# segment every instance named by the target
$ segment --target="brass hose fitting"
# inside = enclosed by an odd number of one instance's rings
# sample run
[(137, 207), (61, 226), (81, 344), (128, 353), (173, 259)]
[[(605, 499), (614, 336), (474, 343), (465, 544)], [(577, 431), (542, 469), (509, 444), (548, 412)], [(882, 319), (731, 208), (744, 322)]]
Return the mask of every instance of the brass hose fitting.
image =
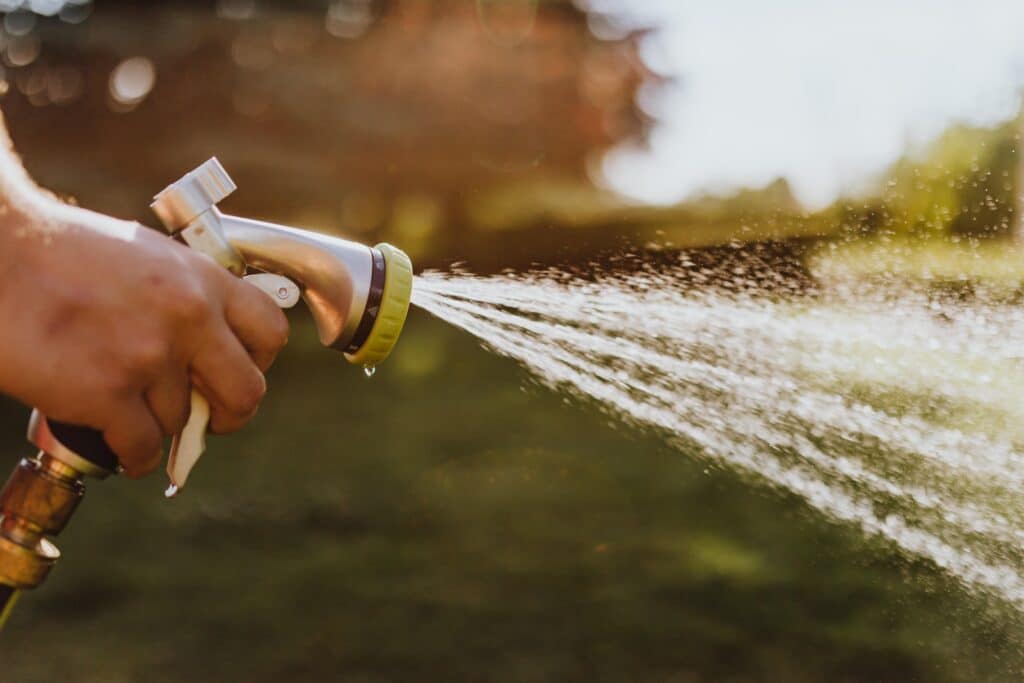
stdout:
[(85, 489), (80, 473), (41, 451), (35, 458), (22, 458), (0, 493), (0, 512), (3, 516), (0, 522), (0, 583), (20, 589), (35, 587), (43, 581), (60, 556), (59, 549), (46, 538), (57, 534), (64, 528), (83, 496)]
[(60, 556), (60, 551), (49, 538), (60, 533), (76, 510), (85, 492), (84, 477), (104, 478), (110, 474), (109, 464), (100, 458), (85, 458), (94, 451), (98, 433), (81, 428), (52, 425), (39, 412), (33, 412), (29, 427), (28, 439), (40, 449), (34, 458), (22, 458), (0, 492), (0, 627), (2, 627), (21, 590), (36, 587), (44, 581)]

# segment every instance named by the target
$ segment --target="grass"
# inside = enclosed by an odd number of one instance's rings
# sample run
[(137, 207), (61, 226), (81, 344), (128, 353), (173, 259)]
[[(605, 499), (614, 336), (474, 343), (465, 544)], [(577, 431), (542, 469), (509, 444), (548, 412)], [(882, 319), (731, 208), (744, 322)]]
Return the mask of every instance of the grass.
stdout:
[(899, 237), (852, 241), (847, 243), (835, 242), (825, 243), (810, 255), (811, 270), (821, 278), (842, 275), (862, 278), (883, 275), (922, 281), (953, 282), (980, 282), (992, 286), (1018, 289), (1024, 280), (1024, 245), (999, 240), (975, 241), (964, 239), (949, 239), (925, 241)]
[[(261, 681), (410, 680), (938, 681), (1019, 680), (1024, 664), (1020, 648), (1022, 624), (996, 604), (967, 594), (928, 564), (905, 559), (889, 546), (823, 520), (800, 501), (705, 465), (698, 453), (668, 451), (656, 436), (633, 433), (590, 411), (530, 385), (516, 365), (482, 351), (469, 337), (416, 313), (395, 357), (371, 380), (318, 346), (308, 325), (302, 324), (270, 376), (271, 393), (255, 423), (238, 435), (216, 439), (178, 500), (162, 500), (163, 480), (92, 482), (86, 501), (60, 541), (65, 556), (44, 588), (25, 596), (0, 641), (4, 681)], [(0, 412), (6, 466), (30, 450), (20, 442), (25, 410), (8, 403)]]

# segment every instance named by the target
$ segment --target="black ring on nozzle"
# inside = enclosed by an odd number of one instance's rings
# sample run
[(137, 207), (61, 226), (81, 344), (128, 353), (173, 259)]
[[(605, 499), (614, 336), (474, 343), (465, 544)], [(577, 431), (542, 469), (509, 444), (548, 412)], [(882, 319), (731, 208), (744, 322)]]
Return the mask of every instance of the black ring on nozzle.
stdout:
[(350, 343), (344, 352), (353, 353), (359, 350), (369, 337), (376, 319), (379, 313), (384, 291), (386, 271), (386, 262), (383, 254), (379, 249), (371, 248), (372, 260), (372, 267), (371, 282), (366, 304), (362, 318)]

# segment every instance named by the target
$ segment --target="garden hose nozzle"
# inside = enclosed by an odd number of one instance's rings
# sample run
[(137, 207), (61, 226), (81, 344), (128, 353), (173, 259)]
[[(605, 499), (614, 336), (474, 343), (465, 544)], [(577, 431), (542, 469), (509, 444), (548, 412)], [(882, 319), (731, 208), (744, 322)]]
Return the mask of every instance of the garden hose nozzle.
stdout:
[[(344, 352), (349, 362), (370, 366), (385, 359), (396, 342), (410, 304), (412, 284), (412, 268), (409, 258), (399, 249), (387, 243), (373, 247), (323, 234), (225, 214), (216, 205), (233, 192), (236, 186), (216, 158), (212, 158), (158, 194), (150, 205), (169, 233), (178, 236), (193, 248), (207, 254), (239, 276), (252, 269), (280, 276), (297, 285), (313, 315), (322, 344)], [(270, 290), (275, 298), (281, 290)]]
[[(223, 214), (216, 205), (237, 188), (217, 159), (212, 158), (157, 194), (151, 206), (169, 233), (178, 236), (193, 248), (202, 251), (239, 276), (252, 267), (262, 272), (251, 280), (284, 307), (296, 300), (292, 292), (300, 291), (312, 314), (322, 343), (343, 353), (348, 361), (372, 369), (390, 354), (403, 326), (412, 296), (412, 265), (404, 252), (386, 243), (372, 247), (319, 233)], [(193, 392), (190, 421), (173, 443), (167, 469), (170, 480), (167, 496), (173, 496), (183, 486), (191, 469), (203, 451), (210, 407), (198, 392)]]
[[(267, 293), (280, 307), (292, 307), (301, 296), (312, 313), (322, 344), (342, 352), (349, 362), (371, 370), (391, 353), (401, 333), (411, 300), (413, 276), (409, 256), (386, 242), (372, 247), (328, 235), (224, 214), (216, 204), (236, 189), (234, 183), (214, 157), (157, 194), (151, 206), (167, 231)], [(117, 459), (98, 431), (51, 421), (34, 411), (28, 437), (40, 449), (36, 458), (22, 460), (0, 493), (0, 627), (21, 589), (39, 586), (61, 554), (48, 537), (57, 534), (66, 524), (84, 493), (83, 479), (88, 475), (102, 478), (119, 469)], [(182, 433), (174, 440), (168, 462), (169, 496), (177, 493), (202, 453), (210, 408), (204, 396), (193, 390), (190, 419)]]

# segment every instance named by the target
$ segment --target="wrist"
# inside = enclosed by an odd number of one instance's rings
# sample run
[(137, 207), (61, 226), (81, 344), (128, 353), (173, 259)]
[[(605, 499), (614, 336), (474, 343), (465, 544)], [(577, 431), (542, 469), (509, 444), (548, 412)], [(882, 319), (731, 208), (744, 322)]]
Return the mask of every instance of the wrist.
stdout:
[(34, 240), (29, 238), (45, 231), (39, 230), (51, 222), (45, 208), (46, 200), (44, 194), (28, 177), (20, 167), (14, 168), (9, 159), (0, 159), (0, 268), (21, 254)]
[(34, 233), (30, 228), (36, 221), (24, 207), (12, 205), (4, 197), (0, 206), (0, 282), (7, 281), (12, 268), (18, 260), (22, 260), (28, 256), (27, 251), (34, 249), (35, 244)]

